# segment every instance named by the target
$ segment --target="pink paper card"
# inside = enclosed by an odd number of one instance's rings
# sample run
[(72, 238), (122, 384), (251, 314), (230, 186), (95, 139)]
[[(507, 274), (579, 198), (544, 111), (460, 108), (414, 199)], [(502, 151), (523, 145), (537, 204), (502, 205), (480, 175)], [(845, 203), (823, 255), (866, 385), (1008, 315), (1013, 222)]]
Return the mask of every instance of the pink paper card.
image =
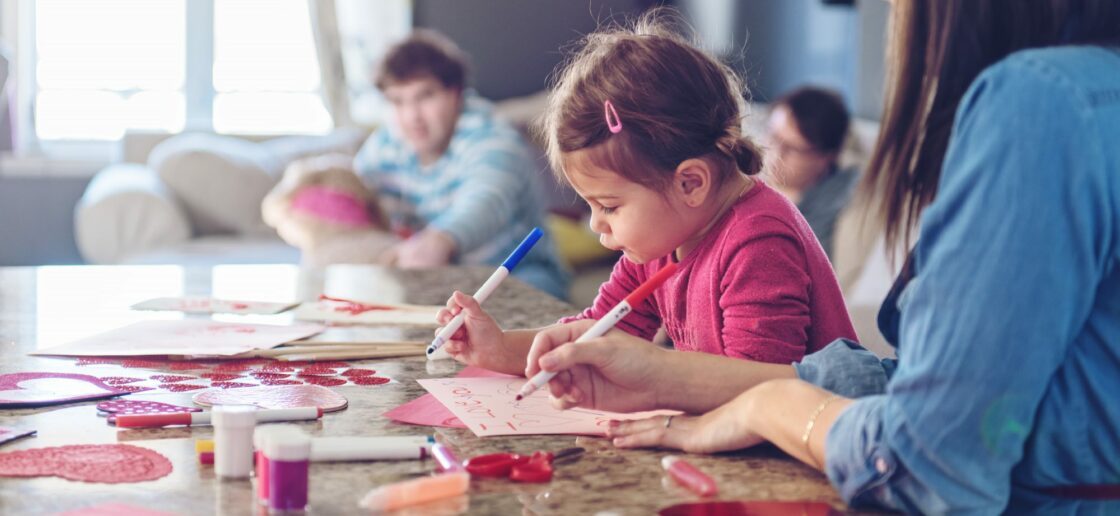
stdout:
[(0, 426), (0, 444), (4, 443), (35, 434), (37, 430), (31, 429), (23, 429)]
[(553, 408), (549, 401), (547, 392), (542, 389), (519, 401), (514, 400), (516, 395), (527, 379), (508, 377), (504, 378), (464, 378), (422, 379), (417, 381), (444, 405), (478, 436), (561, 434), (584, 435), (606, 435), (606, 425), (613, 419), (621, 420), (640, 419), (657, 415), (678, 414), (673, 411), (654, 411), (624, 414), (580, 408), (561, 411)]
[(275, 302), (217, 299), (208, 297), (196, 296), (189, 296), (185, 297), (166, 297), (150, 299), (136, 304), (130, 307), (135, 310), (152, 310), (179, 311), (187, 313), (222, 313), (245, 314), (274, 314), (282, 312), (296, 306), (296, 302), (283, 303)]
[(229, 356), (256, 350), (272, 348), (284, 343), (308, 337), (323, 331), (323, 326), (304, 324), (287, 326), (232, 323), (201, 319), (186, 319), (182, 320), (159, 320), (139, 322), (58, 346), (32, 352), (32, 355), (101, 356), (147, 356), (152, 355)]
[[(384, 413), (383, 416), (395, 421), (403, 423), (427, 426), (458, 428), (467, 428), (462, 422), (436, 398), (430, 394), (425, 394), (414, 400), (404, 404)], [(479, 377), (493, 377), (516, 378), (512, 376), (472, 366), (467, 366), (456, 376), (460, 378)]]
[(10, 373), (0, 375), (0, 408), (19, 408), (36, 407), (107, 398), (126, 394), (130, 392), (107, 384), (98, 378), (90, 375), (46, 372), (25, 372), (23, 373)]

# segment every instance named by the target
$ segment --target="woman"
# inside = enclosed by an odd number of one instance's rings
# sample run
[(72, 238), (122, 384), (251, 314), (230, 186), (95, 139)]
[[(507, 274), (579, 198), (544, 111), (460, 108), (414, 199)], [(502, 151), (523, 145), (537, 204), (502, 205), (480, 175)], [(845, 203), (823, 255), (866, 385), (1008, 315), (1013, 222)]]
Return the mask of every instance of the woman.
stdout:
[(817, 87), (805, 86), (786, 93), (773, 102), (767, 125), (768, 145), (776, 157), (773, 173), (777, 180), (776, 188), (794, 203), (805, 218), (829, 257), (833, 258), (833, 236), (837, 218), (848, 202), (859, 170), (840, 168), (839, 159), (850, 126), (850, 116), (841, 96), (833, 91)]
[[(700, 417), (659, 418), (615, 425), (615, 445), (675, 447), (698, 453), (737, 449), (769, 440), (804, 462), (822, 469), (849, 504), (928, 512), (1115, 511), (1120, 508), (1120, 299), (1120, 127), (1120, 2), (1109, 0), (911, 0), (894, 4), (890, 79), (882, 135), (864, 182), (864, 191), (880, 199), (889, 242), (909, 239), (907, 228), (922, 214), (918, 243), (880, 315), (881, 330), (899, 348), (897, 368), (840, 341), (794, 365), (799, 379), (764, 380), (783, 373), (766, 370), (735, 385), (759, 384)], [(692, 378), (692, 359), (676, 358), (617, 332), (589, 342), (555, 347), (566, 335), (541, 336), (530, 356), (530, 370), (564, 371), (549, 386), (560, 407), (584, 405), (635, 410), (656, 407), (709, 411), (734, 388), (710, 377)]]

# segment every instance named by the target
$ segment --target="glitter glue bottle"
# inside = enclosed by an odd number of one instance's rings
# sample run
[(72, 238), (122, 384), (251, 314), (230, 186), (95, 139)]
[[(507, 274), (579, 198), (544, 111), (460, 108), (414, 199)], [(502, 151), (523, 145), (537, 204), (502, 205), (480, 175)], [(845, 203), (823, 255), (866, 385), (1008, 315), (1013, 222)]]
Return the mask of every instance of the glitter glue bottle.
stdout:
[(311, 441), (308, 435), (296, 427), (289, 427), (293, 430), (279, 430), (268, 434), (263, 444), (263, 454), (267, 463), (268, 505), (269, 511), (302, 511), (306, 509), (308, 494), (308, 482)]
[(293, 430), (290, 425), (262, 425), (255, 428), (253, 436), (256, 490), (258, 503), (267, 506), (269, 497), (269, 483), (268, 460), (264, 453), (265, 444), (274, 433)]
[(212, 408), (212, 425), (214, 429), (214, 469), (217, 476), (224, 479), (239, 479), (248, 477), (252, 468), (253, 453), (252, 448), (253, 433), (256, 422), (256, 407), (247, 405), (217, 405)]

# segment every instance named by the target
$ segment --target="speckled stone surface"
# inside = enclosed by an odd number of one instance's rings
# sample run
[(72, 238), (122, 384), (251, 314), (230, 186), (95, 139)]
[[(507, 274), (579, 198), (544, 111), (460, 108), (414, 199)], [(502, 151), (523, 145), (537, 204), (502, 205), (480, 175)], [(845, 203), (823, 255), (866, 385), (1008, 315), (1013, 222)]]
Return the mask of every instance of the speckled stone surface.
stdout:
[[(491, 272), (480, 268), (451, 268), (427, 271), (394, 271), (370, 267), (337, 267), (322, 271), (302, 271), (288, 266), (228, 266), (224, 268), (134, 267), (0, 268), (0, 372), (41, 371), (90, 373), (71, 358), (29, 357), (26, 352), (132, 322), (144, 316), (128, 310), (129, 304), (153, 297), (175, 295), (209, 295), (232, 299), (312, 299), (321, 292), (373, 301), (443, 304), (453, 288), (472, 292)], [(122, 503), (180, 514), (256, 514), (250, 481), (223, 481), (195, 460), (194, 440), (212, 436), (210, 427), (118, 430), (96, 416), (95, 401), (38, 409), (0, 410), (0, 425), (38, 429), (38, 436), (0, 445), (0, 452), (53, 445), (124, 442), (153, 449), (171, 458), (175, 470), (169, 476), (151, 482), (117, 485), (86, 484), (53, 478), (0, 479), (0, 514), (39, 514), (78, 509), (104, 503)], [(664, 452), (616, 450), (604, 439), (564, 436), (476, 437), (466, 429), (436, 429), (437, 439), (452, 446), (463, 458), (497, 451), (528, 452), (582, 446), (588, 450), (579, 461), (558, 466), (551, 484), (527, 485), (492, 479), (474, 481), (468, 496), (411, 509), (411, 514), (649, 514), (678, 503), (699, 501), (695, 496), (666, 480), (658, 463)], [(452, 361), (433, 362), (417, 358), (350, 361), (355, 367), (371, 368), (394, 381), (380, 386), (346, 386), (334, 388), (349, 399), (348, 409), (299, 425), (315, 436), (363, 436), (431, 434), (433, 429), (393, 423), (380, 414), (425, 393), (414, 379), (455, 375), (461, 367)], [(778, 500), (823, 502), (843, 511), (839, 497), (821, 474), (768, 446), (734, 454), (690, 457), (690, 461), (716, 479), (722, 500)], [(434, 468), (432, 461), (417, 461), (313, 464), (311, 468), (310, 514), (352, 514), (361, 512), (356, 503), (369, 490), (382, 484), (428, 474)], [(485, 303), (488, 310), (506, 328), (538, 327), (573, 312), (574, 308), (511, 278)], [(135, 398), (189, 405), (191, 393), (158, 392), (134, 394)], [(408, 339), (429, 340), (433, 328), (388, 329)], [(138, 370), (102, 365), (96, 375), (136, 375)], [(234, 320), (281, 323), (291, 318), (283, 314)]]

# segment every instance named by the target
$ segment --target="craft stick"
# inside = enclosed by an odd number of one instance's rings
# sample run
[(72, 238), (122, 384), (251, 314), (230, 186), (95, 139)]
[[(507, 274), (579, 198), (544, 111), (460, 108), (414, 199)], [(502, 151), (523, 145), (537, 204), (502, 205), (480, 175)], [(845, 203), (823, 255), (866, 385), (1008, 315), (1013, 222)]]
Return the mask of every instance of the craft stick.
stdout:
[(402, 357), (411, 356), (421, 356), (425, 355), (425, 348), (418, 348), (414, 350), (410, 349), (406, 350), (378, 350), (324, 353), (314, 353), (300, 354), (280, 355), (273, 357), (278, 360), (283, 361), (297, 361), (306, 360), (310, 361), (319, 360), (347, 360)]

